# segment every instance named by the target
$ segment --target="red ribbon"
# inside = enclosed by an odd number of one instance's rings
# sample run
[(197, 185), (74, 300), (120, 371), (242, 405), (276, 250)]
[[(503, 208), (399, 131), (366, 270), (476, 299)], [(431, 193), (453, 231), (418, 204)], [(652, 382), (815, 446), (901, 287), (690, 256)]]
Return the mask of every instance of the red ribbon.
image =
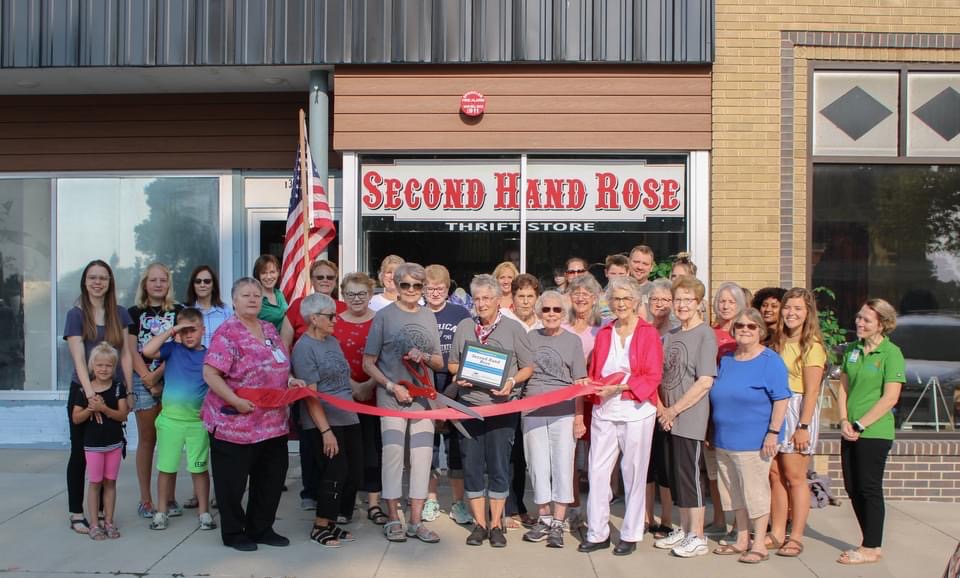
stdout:
[[(350, 412), (387, 417), (395, 417), (415, 419), (453, 420), (474, 419), (452, 408), (429, 410), (395, 410), (366, 405), (352, 400), (346, 400), (315, 391), (309, 388), (301, 387), (282, 390), (276, 389), (242, 388), (236, 390), (237, 395), (252, 402), (259, 407), (270, 408), (283, 407), (301, 399), (315, 397), (339, 409)], [(529, 411), (560, 403), (582, 396), (594, 394), (597, 386), (606, 384), (591, 384), (583, 385), (575, 384), (554, 391), (503, 403), (473, 407), (483, 418), (513, 413)]]

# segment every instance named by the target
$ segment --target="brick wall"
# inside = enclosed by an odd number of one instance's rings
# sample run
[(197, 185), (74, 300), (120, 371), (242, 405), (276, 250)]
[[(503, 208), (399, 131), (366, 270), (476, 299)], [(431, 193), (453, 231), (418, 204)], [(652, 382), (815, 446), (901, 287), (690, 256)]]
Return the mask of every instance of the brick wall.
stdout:
[(842, 43), (856, 44), (862, 35), (844, 34), (830, 46), (805, 47), (798, 41), (795, 58), (786, 66), (783, 36), (789, 31), (824, 31), (947, 34), (960, 33), (960, 2), (937, 0), (803, 0), (784, 2), (774, 0), (716, 0), (716, 56), (713, 71), (713, 131), (711, 284), (733, 279), (752, 289), (772, 284), (805, 285), (809, 269), (807, 207), (807, 66), (810, 59), (829, 60), (906, 62), (960, 62), (960, 51), (946, 48), (901, 48), (886, 46), (843, 47)]
[[(960, 502), (960, 441), (950, 440), (896, 440), (886, 466), (884, 482), (884, 495), (895, 500)], [(846, 497), (843, 487), (843, 478), (840, 463), (840, 440), (822, 440), (819, 445), (819, 452), (815, 459), (815, 468), (818, 473), (828, 472), (833, 481), (836, 495)]]

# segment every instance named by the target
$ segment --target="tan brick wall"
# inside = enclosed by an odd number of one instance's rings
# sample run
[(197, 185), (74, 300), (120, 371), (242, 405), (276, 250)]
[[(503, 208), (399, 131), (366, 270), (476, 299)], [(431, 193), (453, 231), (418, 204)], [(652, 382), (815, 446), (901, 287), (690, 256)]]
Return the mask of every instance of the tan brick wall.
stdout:
[[(922, 33), (960, 33), (960, 2), (953, 0), (716, 0), (716, 57), (713, 72), (713, 104), (712, 229), (711, 281), (714, 287), (724, 280), (735, 280), (752, 289), (780, 283), (780, 151), (781, 31), (831, 31)], [(960, 50), (814, 47), (795, 47), (794, 90), (794, 221), (792, 275), (794, 284), (805, 285), (808, 272), (807, 228), (808, 208), (806, 141), (807, 123), (807, 67), (809, 60), (916, 62), (960, 62)]]

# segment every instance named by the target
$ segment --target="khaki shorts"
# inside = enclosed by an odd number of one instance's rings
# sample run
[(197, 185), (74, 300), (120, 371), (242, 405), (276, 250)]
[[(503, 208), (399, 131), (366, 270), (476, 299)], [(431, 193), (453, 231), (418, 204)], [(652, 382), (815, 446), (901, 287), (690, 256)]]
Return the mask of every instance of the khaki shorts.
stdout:
[(771, 459), (761, 457), (759, 450), (749, 451), (727, 451), (717, 447), (719, 490), (723, 509), (728, 512), (742, 509), (746, 509), (749, 518), (754, 519), (770, 513), (771, 492), (770, 490), (769, 473), (771, 466)]
[(716, 451), (713, 447), (709, 447), (704, 446), (704, 458), (708, 480), (713, 481), (718, 481), (718, 460), (716, 455)]

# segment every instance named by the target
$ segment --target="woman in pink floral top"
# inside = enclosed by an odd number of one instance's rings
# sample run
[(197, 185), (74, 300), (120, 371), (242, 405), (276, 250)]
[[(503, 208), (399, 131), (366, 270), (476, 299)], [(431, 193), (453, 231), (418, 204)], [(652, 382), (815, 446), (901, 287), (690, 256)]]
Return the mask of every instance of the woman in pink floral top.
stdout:
[[(289, 540), (273, 531), (273, 526), (288, 466), (287, 452), (288, 412), (286, 407), (275, 409), (260, 408), (235, 394), (238, 388), (286, 389), (291, 384), (289, 357), (274, 326), (258, 319), (262, 300), (262, 289), (259, 281), (245, 276), (235, 282), (232, 291), (234, 315), (220, 326), (212, 338), (204, 363), (204, 378), (210, 388), (203, 405), (201, 416), (211, 436), (210, 452), (213, 469), (213, 481), (221, 517), (220, 527), (223, 543), (240, 551), (257, 550), (257, 544), (288, 546)], [(243, 511), (242, 500), (249, 477), (251, 486), (247, 513)]]

